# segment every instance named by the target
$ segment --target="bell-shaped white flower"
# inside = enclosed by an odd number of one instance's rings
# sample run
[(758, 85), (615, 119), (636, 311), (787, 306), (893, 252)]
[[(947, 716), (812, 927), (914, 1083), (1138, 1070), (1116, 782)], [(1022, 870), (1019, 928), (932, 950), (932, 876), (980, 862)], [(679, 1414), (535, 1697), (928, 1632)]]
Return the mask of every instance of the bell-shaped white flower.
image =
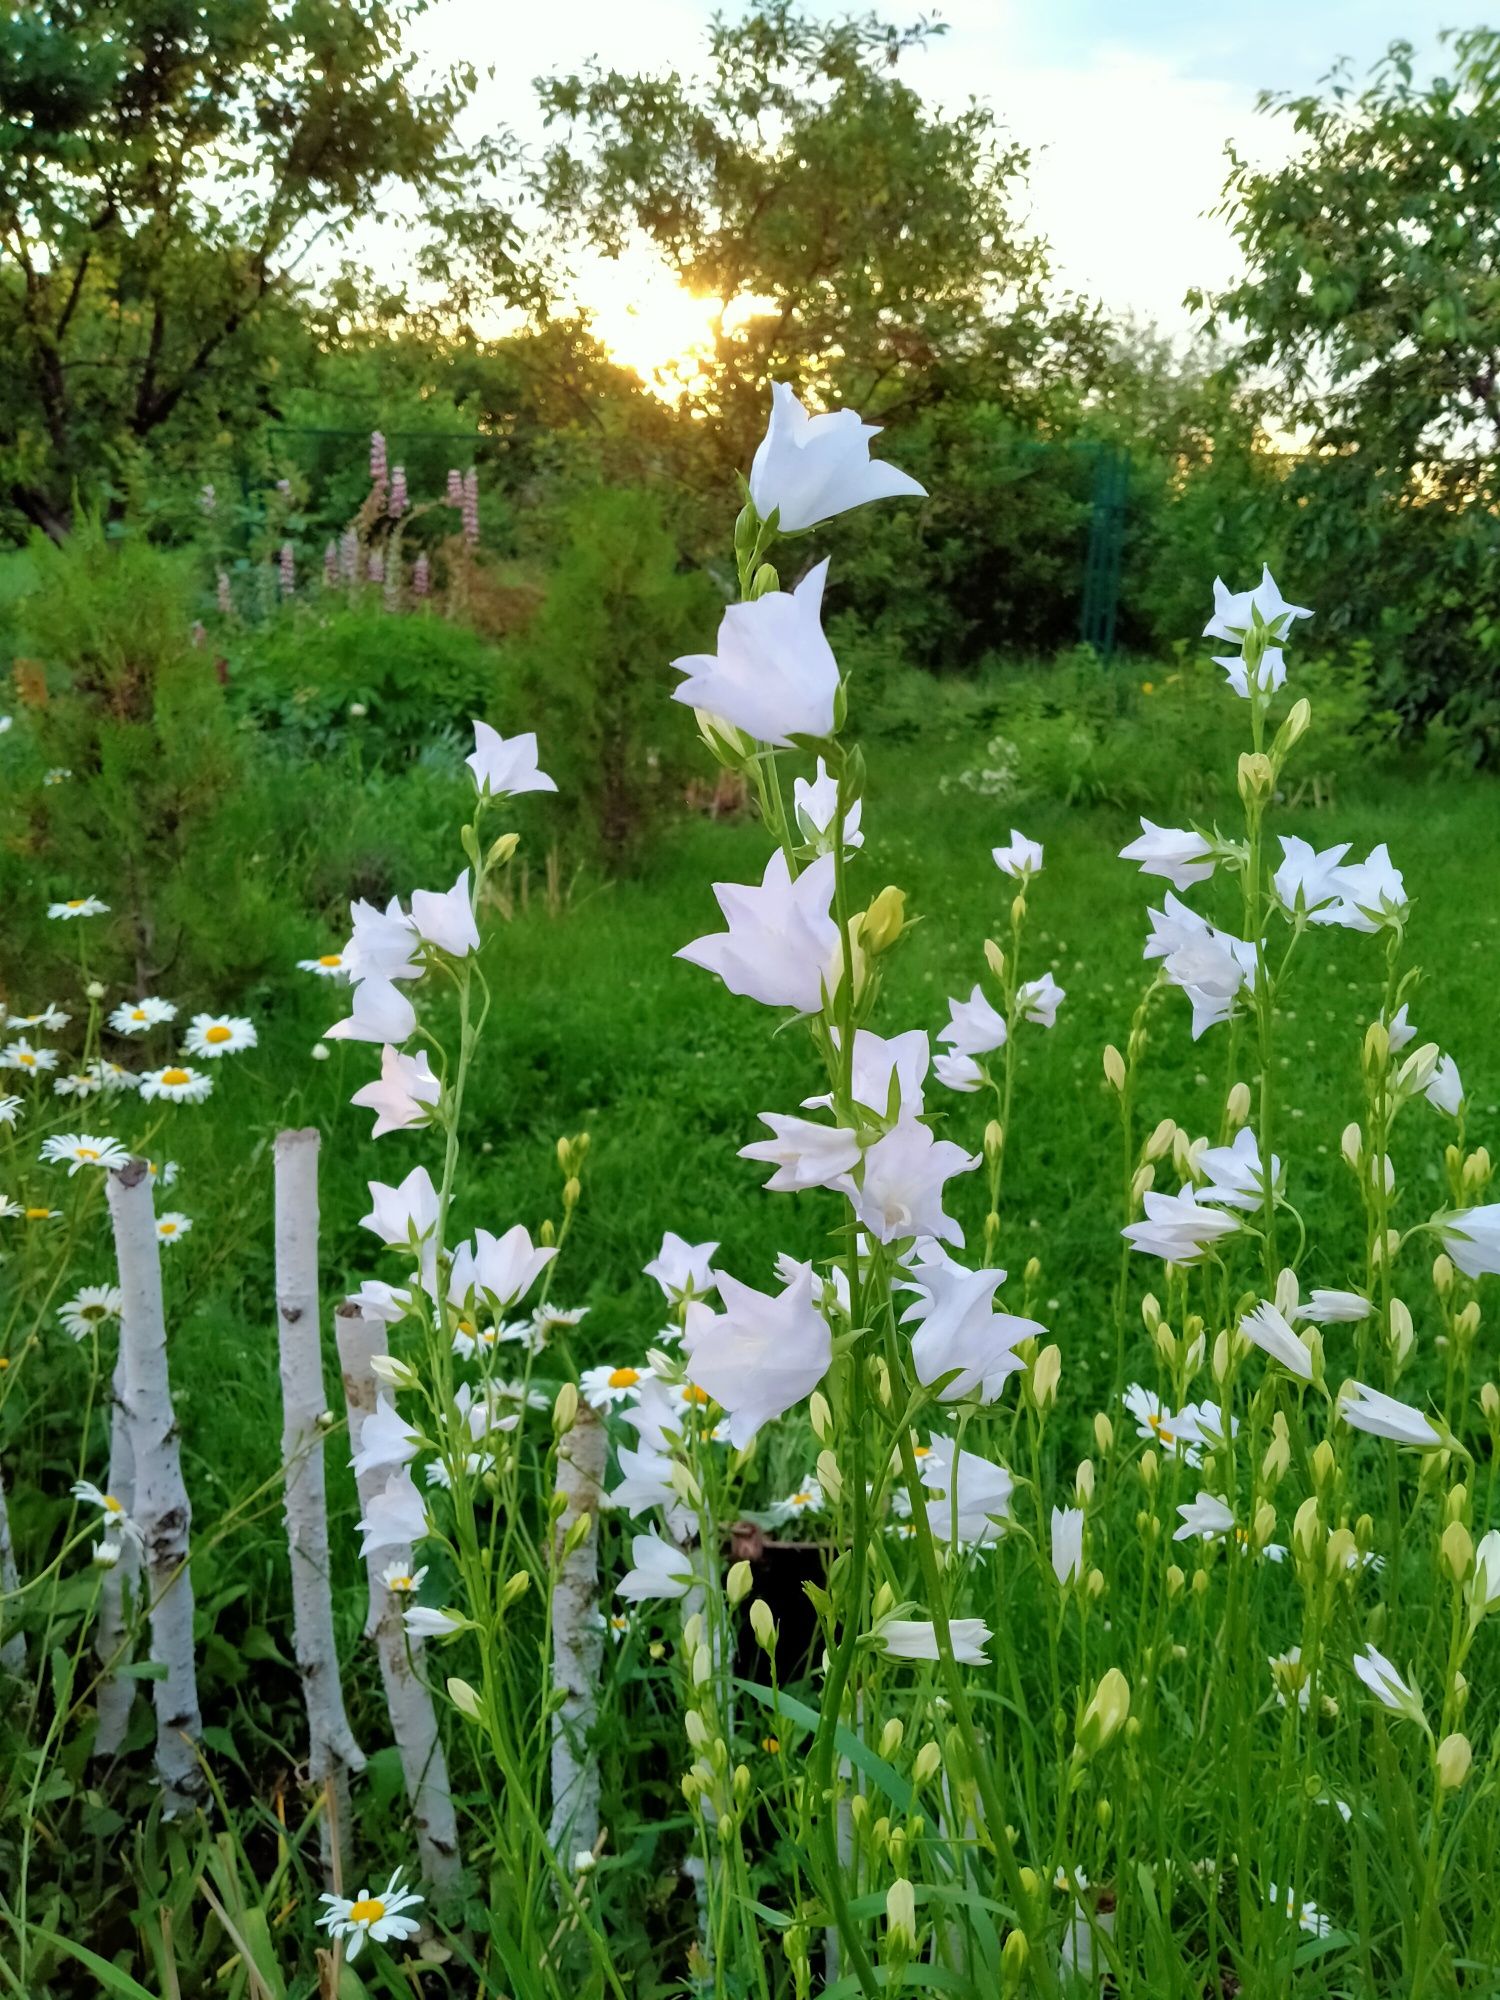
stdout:
[(1454, 1264), (1470, 1278), (1500, 1274), (1500, 1203), (1490, 1203), (1439, 1216), (1435, 1224), (1444, 1248)]
[(858, 1182), (846, 1175), (838, 1184), (847, 1195), (862, 1226), (881, 1243), (927, 1236), (963, 1245), (962, 1229), (942, 1208), (944, 1189), (950, 1177), (975, 1170), (982, 1162), (951, 1141), (939, 1141), (920, 1121), (904, 1117), (865, 1152)]
[(921, 1482), (938, 1497), (927, 1503), (929, 1527), (937, 1539), (976, 1547), (1002, 1538), (1009, 1520), (1014, 1483), (1008, 1470), (978, 1454), (959, 1449), (950, 1439), (934, 1436), (929, 1439), (930, 1449), (919, 1465)]
[(363, 1419), (359, 1429), (357, 1447), (350, 1461), (356, 1476), (380, 1468), (405, 1466), (414, 1458), (419, 1444), (419, 1436), (399, 1413), (388, 1397), (382, 1393), (378, 1398), (375, 1412)]
[[(886, 1118), (903, 1112), (915, 1118), (923, 1110), (923, 1087), (932, 1057), (927, 1036), (923, 1030), (910, 1030), (888, 1039), (863, 1028), (855, 1032), (852, 1066), (851, 1093), (854, 1102), (867, 1108), (875, 1117)], [(832, 1108), (832, 1096), (826, 1093), (803, 1100), (805, 1109)], [(838, 1029), (833, 1029), (830, 1036), (836, 1052), (841, 1047)]]
[(360, 1226), (369, 1229), (388, 1245), (406, 1245), (414, 1238), (424, 1240), (436, 1226), (439, 1206), (438, 1195), (427, 1169), (420, 1166), (412, 1170), (397, 1187), (371, 1181), (368, 1185), (373, 1211), (361, 1220)]
[(1390, 1660), (1373, 1645), (1367, 1645), (1362, 1651), (1354, 1655), (1351, 1663), (1356, 1675), (1369, 1692), (1388, 1710), (1422, 1724), (1424, 1719), (1421, 1701), (1415, 1690), (1399, 1672)]
[(728, 1412), (730, 1442), (741, 1450), (765, 1424), (803, 1401), (825, 1376), (833, 1354), (829, 1327), (814, 1303), (812, 1266), (798, 1263), (781, 1294), (768, 1296), (722, 1273), (718, 1282), (724, 1310), (718, 1313), (701, 1304), (690, 1305), (682, 1343), (694, 1381)]
[(1215, 1540), (1232, 1533), (1235, 1526), (1234, 1514), (1224, 1501), (1216, 1495), (1200, 1490), (1193, 1501), (1179, 1505), (1177, 1509), (1182, 1524), (1174, 1532), (1173, 1541), (1181, 1541), (1186, 1539)]
[(426, 942), (454, 957), (463, 957), (478, 949), (480, 940), (472, 909), (469, 871), (466, 867), (448, 892), (417, 890), (411, 897), (411, 920), (416, 933)]
[(1200, 1205), (1195, 1190), (1189, 1185), (1174, 1195), (1149, 1191), (1144, 1195), (1145, 1219), (1125, 1226), (1122, 1233), (1136, 1250), (1182, 1266), (1198, 1262), (1210, 1246), (1240, 1228), (1237, 1218), (1207, 1205)]
[(407, 1040), (415, 1031), (416, 1017), (411, 1003), (395, 984), (383, 977), (366, 976), (352, 988), (349, 1015), (326, 1030), (327, 1039), (345, 1039), (397, 1045)]
[(1338, 866), (1333, 875), (1337, 899), (1314, 912), (1312, 921), (1372, 934), (1404, 923), (1410, 907), (1401, 873), (1392, 863), (1386, 843), (1379, 843), (1362, 862)]
[[(887, 1618), (876, 1627), (874, 1636), (884, 1651), (893, 1658), (936, 1662), (941, 1656), (936, 1627), (933, 1622)], [(987, 1665), (989, 1657), (983, 1649), (993, 1635), (983, 1620), (961, 1618), (948, 1620), (948, 1634), (954, 1659), (958, 1664)]]
[(448, 1294), (451, 1302), (460, 1306), (474, 1291), (483, 1296), (494, 1312), (504, 1312), (522, 1298), (557, 1253), (556, 1246), (535, 1246), (526, 1227), (518, 1223), (499, 1237), (481, 1228), (476, 1230), (473, 1245), (462, 1243), (454, 1254)]
[(1312, 1362), (1309, 1350), (1274, 1304), (1264, 1301), (1240, 1319), (1240, 1331), (1249, 1341), (1305, 1382), (1312, 1380)]
[(812, 416), (787, 383), (773, 383), (770, 424), (753, 460), (749, 481), (751, 499), (762, 520), (776, 513), (781, 531), (798, 532), (870, 502), (887, 497), (925, 497), (925, 487), (890, 464), (871, 459), (868, 442), (880, 433), (880, 427), (864, 423), (850, 408)]
[(409, 1058), (389, 1044), (382, 1047), (381, 1078), (363, 1086), (351, 1096), (353, 1105), (376, 1112), (372, 1136), (377, 1138), (391, 1131), (426, 1125), (430, 1108), (439, 1102), (442, 1084), (433, 1073), (425, 1050)]
[(356, 1524), (363, 1537), (360, 1552), (362, 1559), (384, 1548), (408, 1548), (428, 1533), (425, 1502), (405, 1466), (392, 1472), (383, 1490), (370, 1498), (365, 1516)]
[(686, 677), (672, 693), (675, 700), (731, 724), (760, 741), (785, 748), (794, 736), (825, 738), (833, 735), (840, 672), (821, 625), (821, 605), (828, 567), (826, 558), (791, 592), (773, 591), (747, 602), (730, 605), (721, 621), (714, 655), (685, 655), (671, 664)]
[(1003, 1046), (1007, 1038), (1007, 1023), (985, 997), (980, 986), (976, 983), (967, 1002), (949, 998), (950, 1022), (938, 1033), (937, 1040), (950, 1044), (954, 1053), (966, 1056), (974, 1056), (995, 1051)]
[(1050, 1543), (1051, 1563), (1059, 1584), (1065, 1587), (1082, 1579), (1084, 1511), (1078, 1507), (1064, 1508), (1053, 1506), (1050, 1519)]
[(718, 1277), (712, 1266), (712, 1259), (719, 1246), (717, 1241), (692, 1245), (673, 1232), (666, 1231), (656, 1257), (644, 1266), (643, 1275), (654, 1279), (669, 1302), (675, 1305), (688, 1296), (705, 1297), (717, 1288)]
[(1358, 1293), (1326, 1288), (1313, 1288), (1306, 1302), (1295, 1302), (1287, 1308), (1290, 1317), (1303, 1319), (1318, 1324), (1359, 1321), (1369, 1316), (1373, 1309), (1370, 1301)]
[(633, 1566), (616, 1586), (616, 1594), (633, 1601), (683, 1598), (698, 1581), (689, 1556), (684, 1550), (653, 1533), (633, 1536), (631, 1547)]
[(555, 792), (557, 788), (553, 780), (539, 769), (537, 739), (534, 732), (528, 732), (506, 739), (487, 723), (476, 720), (473, 724), (476, 748), (465, 760), (474, 776), (477, 791), (481, 797), (515, 796), (531, 792)]
[(416, 935), (410, 919), (394, 897), (383, 912), (362, 899), (351, 904), (352, 935), (340, 954), (340, 971), (351, 980), (391, 980), (419, 977), (423, 968), (414, 958)]
[[(1196, 1155), (1195, 1166), (1207, 1177), (1209, 1185), (1198, 1190), (1198, 1200), (1252, 1212), (1264, 1207), (1265, 1185), (1256, 1133), (1247, 1126), (1241, 1128), (1229, 1146), (1206, 1148)], [(1282, 1162), (1272, 1155), (1272, 1188), (1279, 1188), (1282, 1178)]]
[[(838, 782), (827, 770), (824, 758), (817, 758), (814, 780), (796, 778), (793, 789), (793, 815), (804, 843), (817, 854), (832, 852), (837, 818)], [(862, 847), (864, 837), (860, 829), (862, 801), (856, 798), (846, 812), (843, 834), (846, 853)]]
[(841, 942), (830, 910), (834, 889), (834, 857), (820, 856), (794, 880), (780, 848), (771, 855), (760, 886), (716, 883), (713, 891), (730, 928), (725, 932), (706, 935), (679, 949), (675, 955), (714, 973), (734, 992), (771, 1006), (792, 1008), (801, 1015), (821, 1010), (825, 991), (836, 990), (841, 967)]
[(1230, 591), (1218, 577), (1213, 581), (1214, 612), (1202, 636), (1240, 642), (1251, 627), (1255, 616), (1278, 637), (1285, 637), (1295, 620), (1313, 616), (1309, 609), (1291, 604), (1283, 596), (1267, 566), (1263, 565), (1262, 581), (1251, 590), (1237, 593)]
[(1457, 1118), (1463, 1107), (1465, 1095), (1461, 1077), (1456, 1061), (1450, 1055), (1442, 1055), (1423, 1093), (1429, 1103), (1439, 1110)]
[(1019, 830), (1012, 827), (1008, 844), (992, 848), (992, 857), (998, 869), (1011, 878), (1026, 882), (1043, 869), (1044, 850), (1041, 844), (1023, 835)]
[(1207, 879), (1214, 873), (1214, 848), (1204, 836), (1192, 830), (1162, 827), (1141, 815), (1142, 834), (1120, 851), (1120, 858), (1138, 862), (1142, 874), (1159, 876), (1169, 880), (1175, 889), (1184, 890)]
[(1240, 991), (1254, 982), (1256, 971), (1256, 947), (1220, 931), (1169, 893), (1164, 900), (1164, 909), (1148, 911), (1153, 928), (1142, 953), (1147, 960), (1163, 959), (1168, 979), (1186, 993), (1192, 1006), (1194, 1040), (1209, 1027), (1228, 1020)]
[(944, 1402), (975, 1396), (985, 1404), (999, 1397), (1005, 1380), (1024, 1366), (1013, 1350), (1019, 1341), (1046, 1332), (1040, 1322), (995, 1310), (994, 1294), (1007, 1275), (1001, 1269), (972, 1270), (939, 1254), (914, 1265), (908, 1287), (918, 1295), (902, 1316), (902, 1324), (918, 1326), (912, 1337), (913, 1368), (919, 1382), (929, 1387), (952, 1375), (939, 1397)]
[(829, 1126), (794, 1116), (764, 1113), (759, 1118), (773, 1132), (771, 1139), (757, 1141), (740, 1149), (740, 1157), (772, 1164), (777, 1169), (765, 1184), (768, 1191), (800, 1191), (833, 1184), (859, 1162), (861, 1150), (857, 1135), (842, 1126)]
[(1437, 1449), (1445, 1443), (1443, 1436), (1424, 1414), (1413, 1406), (1356, 1381), (1339, 1405), (1341, 1417), (1353, 1428), (1418, 1449)]
[[(1286, 679), (1285, 655), (1281, 647), (1267, 646), (1256, 672), (1256, 689), (1263, 694), (1273, 693), (1282, 687)], [(1242, 654), (1212, 656), (1215, 664), (1224, 669), (1229, 687), (1243, 699), (1249, 699), (1250, 691), (1247, 661)]]
[(1318, 852), (1309, 842), (1295, 836), (1279, 836), (1284, 857), (1272, 880), (1278, 898), (1290, 914), (1309, 913), (1323, 909), (1341, 894), (1338, 878), (1340, 867), (1349, 850), (1349, 843), (1340, 843)]
[(1055, 1024), (1057, 1013), (1067, 994), (1056, 982), (1049, 970), (1039, 978), (1021, 983), (1016, 990), (1015, 1005), (1017, 1018), (1050, 1030)]
[(933, 1070), (938, 1080), (948, 1088), (961, 1093), (972, 1094), (982, 1088), (986, 1080), (985, 1072), (973, 1058), (967, 1055), (939, 1053), (933, 1059)]

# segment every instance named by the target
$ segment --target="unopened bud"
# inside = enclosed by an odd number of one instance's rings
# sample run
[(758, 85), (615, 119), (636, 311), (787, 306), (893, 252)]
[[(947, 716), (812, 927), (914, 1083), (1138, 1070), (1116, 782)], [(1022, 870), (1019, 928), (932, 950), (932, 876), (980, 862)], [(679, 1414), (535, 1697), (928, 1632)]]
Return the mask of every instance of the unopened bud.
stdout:
[(1266, 802), (1274, 792), (1275, 774), (1269, 758), (1262, 752), (1247, 752), (1241, 754), (1238, 762), (1237, 779), (1239, 793), (1246, 806)]
[(1262, 1501), (1256, 1509), (1253, 1525), (1254, 1542), (1257, 1548), (1265, 1548), (1270, 1541), (1276, 1527), (1276, 1512), (1274, 1506), (1268, 1501)]
[(1029, 1958), (1029, 1944), (1025, 1931), (1014, 1929), (1009, 1932), (1002, 1947), (1001, 1960), (1002, 1975), (1007, 1992), (1019, 1991), (1021, 1980), (1026, 1976), (1026, 1969)]
[(1234, 1129), (1243, 1126), (1250, 1114), (1251, 1096), (1249, 1086), (1240, 1080), (1234, 1084), (1229, 1093), (1226, 1103), (1226, 1120)]
[(835, 1505), (841, 1500), (843, 1489), (842, 1478), (837, 1459), (832, 1451), (826, 1449), (819, 1454), (816, 1465), (817, 1478), (824, 1493)]
[(1357, 1122), (1351, 1122), (1345, 1127), (1341, 1137), (1340, 1148), (1342, 1156), (1351, 1170), (1358, 1172), (1363, 1158), (1363, 1134)]
[(775, 1650), (776, 1640), (776, 1624), (770, 1608), (764, 1599), (756, 1598), (751, 1604), (749, 1613), (750, 1623), (756, 1640), (762, 1649), (769, 1654)]
[(1432, 1268), (1432, 1282), (1440, 1298), (1446, 1299), (1450, 1294), (1454, 1281), (1454, 1266), (1446, 1253), (1439, 1253), (1434, 1260)]
[(471, 1721), (478, 1722), (482, 1715), (481, 1699), (477, 1691), (464, 1680), (454, 1677), (447, 1679), (446, 1688), (450, 1699), (461, 1714)]
[(820, 1390), (814, 1390), (809, 1400), (809, 1418), (814, 1435), (820, 1444), (830, 1444), (833, 1434), (833, 1423), (831, 1411), (828, 1401)]
[(913, 1763), (913, 1779), (916, 1784), (921, 1785), (929, 1781), (941, 1767), (942, 1757), (941, 1750), (936, 1742), (929, 1741), (921, 1747)]
[(1075, 1497), (1079, 1505), (1086, 1507), (1092, 1502), (1095, 1489), (1095, 1471), (1091, 1459), (1084, 1459), (1078, 1466), (1075, 1482)]
[(737, 1607), (749, 1593), (753, 1585), (753, 1571), (749, 1560), (739, 1560), (731, 1566), (726, 1577), (726, 1596), (731, 1607)]
[(1474, 1547), (1471, 1533), (1461, 1520), (1452, 1520), (1444, 1531), (1440, 1544), (1443, 1564), (1455, 1584), (1462, 1585), (1468, 1575), (1474, 1559)]
[(1123, 1092), (1126, 1084), (1126, 1069), (1124, 1060), (1120, 1052), (1112, 1043), (1105, 1047), (1103, 1054), (1103, 1069), (1107, 1084), (1117, 1092)]
[(867, 951), (873, 956), (888, 950), (899, 939), (904, 927), (905, 891), (893, 885), (888, 885), (879, 892), (865, 913), (860, 927), (861, 939)]
[(1174, 1147), (1177, 1131), (1175, 1120), (1164, 1117), (1153, 1130), (1145, 1145), (1144, 1156), (1146, 1161), (1153, 1162), (1162, 1158)]
[(1101, 1455), (1108, 1456), (1112, 1448), (1114, 1437), (1112, 1421), (1106, 1413), (1102, 1411), (1095, 1414), (1093, 1427), (1096, 1446)]
[(880, 1736), (878, 1748), (881, 1758), (888, 1761), (898, 1752), (904, 1739), (905, 1727), (901, 1718), (891, 1718), (885, 1725)]
[(1129, 1715), (1131, 1696), (1129, 1685), (1119, 1668), (1111, 1668), (1101, 1677), (1078, 1725), (1077, 1740), (1079, 1751), (1086, 1757), (1097, 1755), (1123, 1727)]
[(1466, 1735), (1455, 1732), (1443, 1738), (1434, 1756), (1439, 1786), (1442, 1790), (1459, 1789), (1467, 1779), (1472, 1763), (1472, 1747)]
[(552, 1415), (552, 1425), (555, 1434), (560, 1437), (571, 1431), (576, 1421), (579, 1407), (579, 1393), (576, 1384), (569, 1381), (562, 1384), (555, 1399)]
[(1058, 1344), (1050, 1343), (1037, 1354), (1032, 1366), (1030, 1380), (1031, 1393), (1038, 1411), (1045, 1411), (1055, 1402), (1061, 1370), (1061, 1353)]
[(1006, 961), (1003, 949), (994, 940), (986, 939), (983, 950), (987, 966), (995, 979), (1003, 982), (1005, 975)]
[(916, 1921), (914, 1889), (909, 1879), (901, 1878), (892, 1883), (886, 1898), (887, 1939), (889, 1947), (909, 1953), (916, 1948)]

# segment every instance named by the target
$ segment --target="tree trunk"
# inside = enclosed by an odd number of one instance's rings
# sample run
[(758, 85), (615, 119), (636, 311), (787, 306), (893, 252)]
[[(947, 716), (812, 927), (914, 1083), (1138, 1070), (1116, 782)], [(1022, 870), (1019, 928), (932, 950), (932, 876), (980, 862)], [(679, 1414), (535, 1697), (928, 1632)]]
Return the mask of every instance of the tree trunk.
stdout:
[(552, 1718), (550, 1843), (562, 1867), (570, 1867), (573, 1854), (595, 1848), (599, 1832), (600, 1776), (597, 1757), (590, 1741), (597, 1719), (604, 1633), (598, 1615), (598, 1523), (607, 1453), (606, 1431), (598, 1412), (581, 1403), (574, 1424), (559, 1448), (557, 1491), (566, 1504), (554, 1528), (554, 1550), (559, 1557), (569, 1531), (582, 1516), (590, 1519), (590, 1533), (558, 1566), (552, 1587), (553, 1683), (564, 1699)]
[(309, 1727), (309, 1783), (328, 1798), (318, 1826), (324, 1870), (330, 1885), (348, 1876), (349, 1772), (363, 1770), (365, 1758), (353, 1736), (344, 1708), (332, 1611), (322, 1417), (326, 1413), (318, 1296), (318, 1132), (307, 1129), (278, 1133), (274, 1145), (276, 1310), (283, 1417), (284, 1511), (291, 1570), (294, 1646)]
[[(97, 1727), (92, 1755), (98, 1760), (111, 1761), (118, 1755), (125, 1740), (137, 1685), (117, 1670), (129, 1662), (132, 1649), (131, 1621), (126, 1614), (127, 1590), (133, 1600), (139, 1596), (140, 1550), (130, 1535), (121, 1536), (119, 1559), (103, 1578), (95, 1639), (95, 1653), (102, 1667), (113, 1668), (100, 1683), (97, 1702)], [(135, 1482), (129, 1423), (125, 1410), (123, 1346), (118, 1355), (112, 1381), (111, 1442), (107, 1490), (134, 1519)]]
[(109, 1175), (108, 1194), (122, 1296), (120, 1347), (124, 1407), (134, 1471), (131, 1515), (142, 1537), (153, 1659), (165, 1674), (152, 1684), (157, 1726), (157, 1766), (167, 1815), (194, 1810), (207, 1790), (195, 1751), (201, 1728), (193, 1645), (193, 1595), (189, 1561), (191, 1510), (181, 1470), (179, 1436), (171, 1401), (155, 1214), (148, 1162), (136, 1157)]
[[(410, 1570), (412, 1551), (386, 1548), (366, 1557), (370, 1605), (364, 1633), (376, 1651), (414, 1823), (422, 1876), (440, 1893), (456, 1888), (462, 1867), (447, 1767), (430, 1695), (416, 1670), (421, 1642), (409, 1641), (402, 1622), (402, 1601), (381, 1582), (381, 1569), (394, 1564)], [(373, 1356), (386, 1351), (386, 1331), (380, 1321), (366, 1320), (348, 1300), (335, 1312), (335, 1328), (352, 1444), (364, 1420), (375, 1412), (378, 1385), (370, 1364)], [(381, 1470), (356, 1475), (358, 1495), (363, 1509), (384, 1484)]]

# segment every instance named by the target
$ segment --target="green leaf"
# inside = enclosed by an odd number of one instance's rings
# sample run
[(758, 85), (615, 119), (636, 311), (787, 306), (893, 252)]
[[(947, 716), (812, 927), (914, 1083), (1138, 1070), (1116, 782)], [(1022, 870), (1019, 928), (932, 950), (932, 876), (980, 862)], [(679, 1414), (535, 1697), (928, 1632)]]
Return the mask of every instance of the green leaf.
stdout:
[[(913, 1801), (912, 1787), (893, 1767), (871, 1750), (841, 1723), (835, 1730), (835, 1742), (840, 1754), (859, 1770), (902, 1811), (910, 1811)], [(758, 1683), (736, 1679), (735, 1687), (779, 1719), (789, 1720), (813, 1732), (821, 1728), (821, 1718), (816, 1710), (783, 1692), (779, 1693)]]
[(129, 1680), (143, 1680), (158, 1681), (167, 1679), (169, 1669), (167, 1663), (147, 1660), (125, 1664), (115, 1669), (117, 1677)]
[(92, 1973), (106, 1994), (120, 1996), (120, 2000), (160, 2000), (160, 1996), (152, 1993), (128, 1974), (85, 1947), (39, 1927), (31, 1926), (32, 1933), (66, 1956), (75, 1959)]

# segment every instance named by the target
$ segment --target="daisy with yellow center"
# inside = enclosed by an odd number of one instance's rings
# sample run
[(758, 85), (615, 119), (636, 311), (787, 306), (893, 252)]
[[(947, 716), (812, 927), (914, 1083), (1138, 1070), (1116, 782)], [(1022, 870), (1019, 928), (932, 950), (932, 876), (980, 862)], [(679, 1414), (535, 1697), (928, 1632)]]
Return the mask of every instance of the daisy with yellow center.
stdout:
[(126, 1536), (139, 1544), (142, 1538), (139, 1529), (129, 1516), (121, 1502), (115, 1496), (106, 1493), (90, 1482), (81, 1480), (74, 1483), (69, 1491), (76, 1500), (98, 1508), (106, 1531), (113, 1536)]
[(397, 1596), (412, 1596), (419, 1589), (428, 1572), (425, 1566), (411, 1570), (400, 1564), (392, 1564), (382, 1571), (381, 1580), (388, 1591)]
[(245, 1017), (221, 1017), (201, 1013), (193, 1018), (184, 1036), (184, 1047), (189, 1054), (209, 1059), (240, 1053), (256, 1046), (258, 1037), (254, 1025)]
[(191, 1103), (201, 1103), (213, 1089), (213, 1079), (205, 1073), (178, 1065), (170, 1065), (141, 1076), (141, 1092), (143, 1099)]
[(422, 1904), (423, 1897), (402, 1887), (399, 1870), (392, 1875), (385, 1889), (377, 1895), (363, 1889), (352, 1901), (326, 1892), (320, 1899), (328, 1907), (318, 1921), (334, 1939), (346, 1940), (346, 1957), (352, 1962), (368, 1937), (377, 1942), (404, 1941), (418, 1934), (420, 1921), (403, 1913)]
[(631, 1366), (612, 1367), (604, 1364), (583, 1371), (580, 1378), (580, 1390), (584, 1399), (595, 1409), (604, 1410), (635, 1400), (638, 1395), (642, 1372)]
[(164, 1245), (174, 1243), (191, 1230), (192, 1222), (185, 1214), (170, 1212), (157, 1217), (156, 1230), (158, 1240)]
[(65, 1133), (51, 1136), (43, 1142), (39, 1157), (45, 1162), (68, 1163), (70, 1178), (85, 1166), (106, 1169), (120, 1168), (128, 1162), (129, 1155), (119, 1142), (107, 1137), (76, 1133)]
[(820, 1513), (824, 1510), (825, 1502), (821, 1487), (815, 1478), (810, 1478), (795, 1492), (786, 1498), (773, 1504), (768, 1511), (771, 1519), (779, 1524), (802, 1516)]
[(19, 1039), (0, 1050), (0, 1068), (11, 1068), (33, 1075), (54, 1070), (58, 1063), (58, 1055), (55, 1050), (44, 1048), (33, 1048), (25, 1039)]
[(120, 1314), (122, 1295), (118, 1287), (110, 1285), (82, 1287), (76, 1295), (59, 1308), (59, 1317), (66, 1331), (76, 1340), (82, 1340)]
[(66, 920), (108, 913), (109, 906), (93, 895), (51, 903), (48, 908), (48, 918), (54, 920)]
[(25, 1208), (24, 1216), (27, 1221), (39, 1221), (60, 1218), (61, 1212), (44, 1207), (38, 1206)]
[(117, 1033), (127, 1035), (144, 1034), (154, 1027), (172, 1021), (178, 1010), (175, 1003), (151, 996), (142, 996), (133, 1001), (123, 1002), (112, 1011), (108, 1018), (110, 1027)]
[(315, 958), (298, 961), (298, 969), (322, 978), (337, 979), (347, 979), (349, 975), (343, 953), (334, 952), (321, 955)]

